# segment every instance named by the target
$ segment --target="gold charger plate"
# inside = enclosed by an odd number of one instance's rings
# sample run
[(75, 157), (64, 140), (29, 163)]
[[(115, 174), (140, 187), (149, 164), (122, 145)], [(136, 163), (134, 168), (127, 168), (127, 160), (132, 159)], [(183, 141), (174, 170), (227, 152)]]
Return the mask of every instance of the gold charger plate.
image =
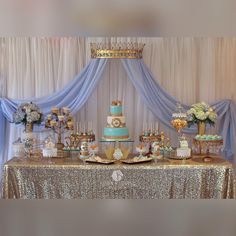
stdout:
[(115, 163), (115, 160), (109, 160), (103, 159), (100, 161), (88, 159), (84, 160), (89, 163), (104, 164), (108, 165), (111, 164)]
[(137, 161), (132, 158), (131, 159), (119, 160), (123, 163), (128, 164), (137, 164), (147, 162), (149, 162), (153, 160), (154, 159), (150, 157), (148, 158), (137, 160)]
[(187, 157), (183, 157), (171, 156), (166, 157), (169, 159), (178, 160), (184, 160), (192, 158), (192, 156)]
[(208, 164), (217, 163), (221, 163), (225, 162), (225, 159), (222, 158), (218, 156), (203, 156), (205, 155), (201, 156), (195, 157), (192, 159), (194, 162), (203, 163), (210, 163)]

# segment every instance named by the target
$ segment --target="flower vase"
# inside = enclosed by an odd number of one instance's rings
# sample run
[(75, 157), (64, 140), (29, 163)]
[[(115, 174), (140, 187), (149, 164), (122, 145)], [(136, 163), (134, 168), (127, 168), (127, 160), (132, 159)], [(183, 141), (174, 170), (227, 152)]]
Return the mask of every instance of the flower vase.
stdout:
[(33, 131), (33, 123), (26, 123), (25, 126), (25, 132), (28, 133), (32, 133)]
[(200, 135), (204, 135), (205, 133), (206, 127), (206, 123), (204, 122), (199, 122), (198, 125), (198, 134)]
[(64, 145), (62, 142), (62, 132), (60, 129), (58, 132), (58, 140), (56, 144), (56, 148), (60, 151), (63, 151)]

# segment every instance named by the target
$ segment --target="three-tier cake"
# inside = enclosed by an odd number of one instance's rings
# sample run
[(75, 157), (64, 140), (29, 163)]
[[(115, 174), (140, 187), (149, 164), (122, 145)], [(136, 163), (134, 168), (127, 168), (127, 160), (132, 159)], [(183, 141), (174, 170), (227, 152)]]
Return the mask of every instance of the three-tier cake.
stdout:
[(104, 139), (108, 141), (121, 140), (125, 140), (129, 139), (128, 127), (127, 129), (126, 124), (125, 116), (122, 115), (122, 105), (121, 101), (113, 101), (110, 107), (110, 114), (107, 118), (107, 127), (104, 128), (103, 137)]

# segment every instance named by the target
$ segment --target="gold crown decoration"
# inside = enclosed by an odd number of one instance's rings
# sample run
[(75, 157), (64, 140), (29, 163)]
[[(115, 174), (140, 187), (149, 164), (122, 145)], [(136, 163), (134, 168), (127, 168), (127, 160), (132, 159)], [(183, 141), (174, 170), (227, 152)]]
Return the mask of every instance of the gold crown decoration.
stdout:
[(143, 49), (145, 45), (144, 43), (113, 43), (109, 44), (105, 43), (92, 43), (90, 44), (91, 48), (91, 58), (123, 58), (134, 59), (138, 59), (142, 58), (142, 55)]

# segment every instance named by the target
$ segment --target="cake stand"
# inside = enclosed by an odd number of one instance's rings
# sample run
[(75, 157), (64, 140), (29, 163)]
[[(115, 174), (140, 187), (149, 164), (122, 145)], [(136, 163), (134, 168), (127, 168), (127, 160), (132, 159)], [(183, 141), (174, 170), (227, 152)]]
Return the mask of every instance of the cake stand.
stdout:
[[(196, 145), (197, 146), (199, 150), (199, 153), (202, 157), (203, 155), (203, 162), (211, 162), (213, 159), (211, 154), (210, 153), (210, 148), (214, 147), (220, 149), (222, 147), (223, 143), (223, 139), (219, 140), (201, 140), (194, 138), (194, 145)], [(206, 149), (206, 153), (203, 154), (202, 151), (204, 149)]]
[(102, 139), (99, 140), (99, 142), (104, 143), (117, 143), (115, 144), (124, 143), (132, 143), (135, 141), (130, 139), (125, 139), (111, 140), (107, 140), (102, 138)]
[[(102, 138), (102, 139), (98, 141), (103, 144), (107, 144), (108, 147), (107, 152), (109, 149), (110, 153), (112, 150), (112, 148), (114, 152), (120, 152), (121, 148), (121, 143), (124, 143), (128, 145), (128, 147), (131, 143), (132, 146), (134, 142), (134, 140), (128, 139), (113, 140), (109, 140), (109, 141)], [(130, 151), (129, 146), (126, 150), (127, 154), (127, 157), (129, 152)], [(110, 156), (115, 153), (112, 153), (111, 155), (111, 153), (107, 156)], [(111, 160), (114, 157), (110, 157)], [(105, 151), (106, 154), (106, 149), (104, 149)], [(128, 150), (129, 148), (129, 151)]]

